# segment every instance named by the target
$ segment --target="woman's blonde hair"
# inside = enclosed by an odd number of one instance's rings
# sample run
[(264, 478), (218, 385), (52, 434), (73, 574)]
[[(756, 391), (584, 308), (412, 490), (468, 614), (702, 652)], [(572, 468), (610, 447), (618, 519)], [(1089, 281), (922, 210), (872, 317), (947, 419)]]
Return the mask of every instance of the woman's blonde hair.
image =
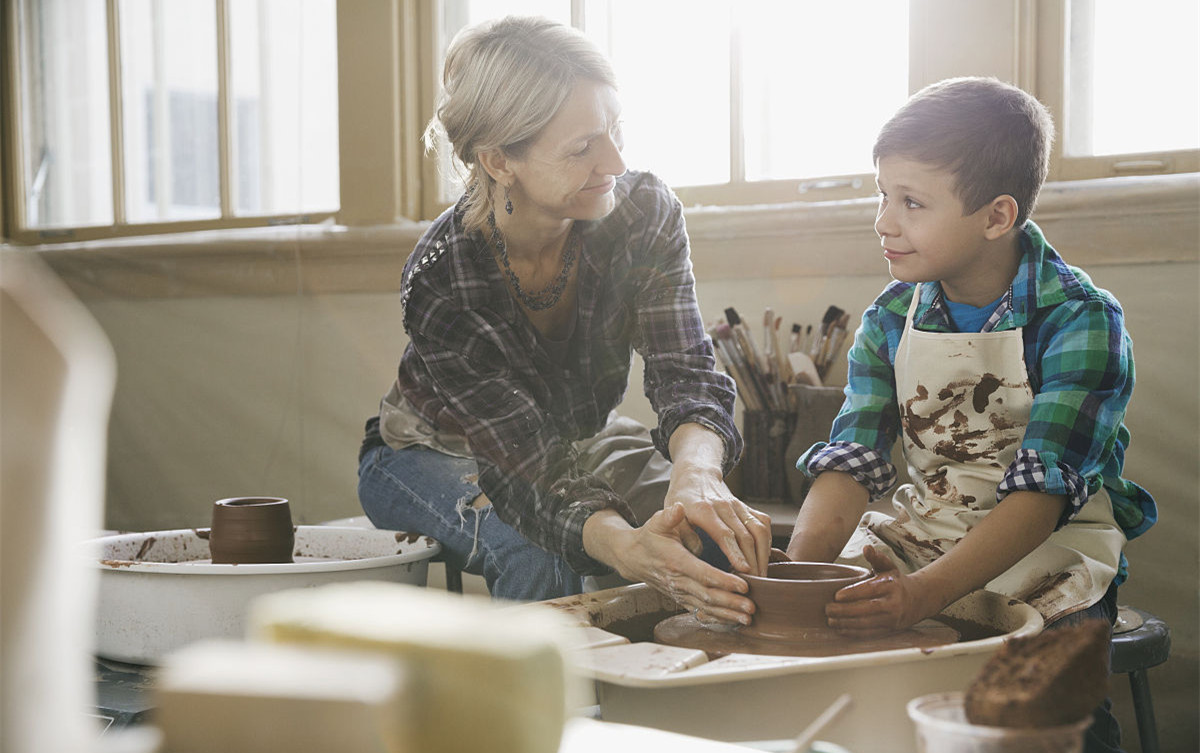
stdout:
[(465, 226), (468, 231), (483, 228), (491, 206), (495, 182), (478, 162), (478, 154), (495, 148), (519, 160), (541, 133), (580, 80), (593, 80), (616, 88), (612, 66), (595, 45), (576, 29), (543, 18), (511, 16), (469, 27), (458, 33), (449, 46), (443, 72), (443, 89), (435, 115), (424, 132), (425, 148), (436, 151), (439, 147), (439, 133), (444, 135), (458, 161), (466, 168)]

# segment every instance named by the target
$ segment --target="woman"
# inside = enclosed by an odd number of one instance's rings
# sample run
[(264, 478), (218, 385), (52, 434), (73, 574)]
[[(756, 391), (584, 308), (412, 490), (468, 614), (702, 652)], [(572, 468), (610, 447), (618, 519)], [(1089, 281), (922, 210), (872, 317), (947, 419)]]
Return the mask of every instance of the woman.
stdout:
[[(402, 285), (403, 320), (411, 340), (378, 416), (369, 420), (360, 460), (359, 500), (376, 527), (422, 532), (442, 542), (451, 565), (483, 575), (494, 598), (537, 600), (580, 592), (582, 575), (616, 573), (629, 580), (647, 582), (707, 620), (747, 623), (753, 608), (741, 579), (696, 557), (705, 549), (697, 528), (737, 571), (764, 573), (770, 549), (769, 518), (738, 501), (722, 481), (742, 450), (732, 415), (735, 393), (731, 380), (714, 369), (713, 349), (699, 314), (680, 203), (655, 176), (625, 171), (614, 76), (604, 56), (576, 30), (541, 19), (512, 17), (465, 30), (450, 45), (444, 69), (444, 96), (429, 132), (439, 125), (469, 173), (466, 193), (427, 230), (406, 265)], [(625, 390), (634, 346), (645, 360), (645, 389), (659, 420), (653, 433), (613, 413)]]

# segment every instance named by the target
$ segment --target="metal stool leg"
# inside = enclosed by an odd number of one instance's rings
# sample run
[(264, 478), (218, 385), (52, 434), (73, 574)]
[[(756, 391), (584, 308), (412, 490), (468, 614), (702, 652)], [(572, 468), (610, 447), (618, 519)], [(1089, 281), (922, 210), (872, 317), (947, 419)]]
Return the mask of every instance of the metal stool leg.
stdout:
[(1143, 753), (1160, 753), (1158, 734), (1147, 672), (1141, 668), (1128, 673), (1139, 737)]
[(445, 563), (445, 579), (447, 591), (461, 594), (463, 592), (462, 577), (462, 571), (452, 566), (448, 563)]

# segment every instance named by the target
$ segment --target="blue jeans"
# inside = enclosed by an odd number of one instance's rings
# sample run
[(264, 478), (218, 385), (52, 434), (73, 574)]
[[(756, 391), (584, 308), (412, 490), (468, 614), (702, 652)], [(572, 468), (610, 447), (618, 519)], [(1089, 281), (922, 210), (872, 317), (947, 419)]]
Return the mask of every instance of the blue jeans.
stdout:
[[(1085, 734), (1084, 753), (1123, 753), (1121, 746), (1121, 732), (1119, 723), (1111, 712), (1111, 698), (1106, 698), (1093, 712), (1093, 722)], [(1114, 583), (1097, 603), (1086, 609), (1066, 616), (1046, 626), (1047, 631), (1070, 626), (1092, 619), (1104, 620), (1110, 627), (1115, 623), (1117, 614), (1117, 587)], [(1110, 658), (1111, 656), (1111, 634), (1110, 636)]]
[(358, 495), (365, 514), (377, 528), (408, 531), (427, 535), (441, 543), (447, 564), (463, 571), (484, 577), (493, 598), (527, 601), (543, 600), (582, 593), (582, 579), (561, 558), (542, 550), (497, 517), (490, 505), (479, 510), (471, 505), (481, 492), (477, 484), (477, 466), (473, 459), (451, 456), (419, 445), (397, 451), (385, 445), (369, 449), (360, 461)]

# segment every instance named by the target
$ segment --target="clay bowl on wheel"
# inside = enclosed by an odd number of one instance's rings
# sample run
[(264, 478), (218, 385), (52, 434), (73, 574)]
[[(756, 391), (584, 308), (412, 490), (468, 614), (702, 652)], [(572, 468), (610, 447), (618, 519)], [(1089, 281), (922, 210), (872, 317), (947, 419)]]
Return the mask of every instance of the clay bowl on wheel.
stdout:
[(839, 589), (870, 578), (871, 571), (863, 567), (831, 563), (789, 561), (769, 563), (766, 577), (739, 574), (749, 585), (748, 597), (755, 603), (756, 609), (752, 624), (738, 629), (741, 633), (757, 638), (794, 641), (831, 638), (834, 634), (827, 624), (825, 609)]
[(214, 503), (209, 541), (213, 564), (227, 564), (293, 563), (294, 530), (288, 500), (276, 497), (238, 497), (220, 500)]

